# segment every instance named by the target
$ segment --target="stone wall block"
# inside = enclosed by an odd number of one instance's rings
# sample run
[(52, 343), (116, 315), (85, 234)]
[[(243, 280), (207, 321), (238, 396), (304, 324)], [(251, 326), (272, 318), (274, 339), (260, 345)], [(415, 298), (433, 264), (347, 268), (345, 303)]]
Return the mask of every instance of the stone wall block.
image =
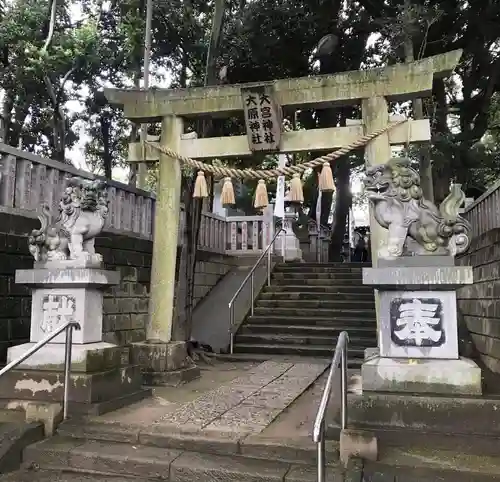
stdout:
[(134, 330), (140, 329), (145, 330), (147, 325), (148, 315), (147, 313), (135, 313), (130, 315), (131, 324), (130, 327), (133, 331)]
[(485, 318), (481, 317), (469, 316), (464, 316), (464, 320), (468, 329), (470, 333), (473, 333), (490, 337), (500, 339), (500, 319)]
[(30, 339), (30, 332), (31, 320), (29, 316), (27, 317), (23, 317), (9, 320), (9, 329), (10, 327), (9, 336), (9, 340), (22, 340), (22, 341)]
[(137, 267), (133, 266), (121, 266), (117, 269), (120, 273), (122, 282), (137, 282), (138, 278), (138, 271)]
[(457, 259), (457, 264), (473, 266), (474, 285), (464, 287), (457, 291), (458, 306), (475, 347), (479, 353), (484, 364), (491, 370), (500, 373), (500, 229), (494, 229), (473, 240), (469, 252)]

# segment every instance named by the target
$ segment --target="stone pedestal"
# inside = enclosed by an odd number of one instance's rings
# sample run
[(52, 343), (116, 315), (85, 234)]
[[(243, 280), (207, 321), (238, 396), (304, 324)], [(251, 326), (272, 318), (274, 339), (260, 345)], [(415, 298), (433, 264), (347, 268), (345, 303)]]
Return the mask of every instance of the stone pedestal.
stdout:
[(372, 353), (362, 366), (363, 391), (379, 391), (454, 394), (481, 394), (481, 372), (478, 366), (470, 360), (459, 358), (456, 299), (455, 289), (473, 282), (472, 267), (454, 266), (454, 258), (442, 256), (416, 256), (392, 260), (379, 260), (377, 268), (363, 268), (363, 284), (370, 285), (379, 290), (378, 335), (379, 348), (377, 354)]
[(164, 342), (152, 340), (133, 344), (131, 350), (131, 361), (142, 368), (143, 378), (144, 384), (151, 386), (176, 386), (194, 380), (200, 376), (200, 369), (188, 355), (187, 350), (186, 342)]
[[(81, 413), (98, 413), (119, 407), (143, 397), (149, 393), (141, 388), (142, 380), (140, 367), (131, 365), (122, 347), (102, 342), (102, 324), (103, 288), (119, 283), (119, 273), (95, 267), (88, 267), (83, 263), (61, 261), (49, 263), (38, 269), (16, 271), (16, 282), (32, 286), (31, 334), (29, 343), (12, 347), (8, 351), (8, 362), (15, 360), (59, 326), (71, 320), (77, 321), (82, 329), (73, 331), (71, 386), (69, 392), (69, 404), (70, 414)], [(0, 397), (9, 401), (16, 400), (21, 404), (25, 401), (52, 402), (61, 402), (63, 398), (64, 382), (65, 333), (63, 333), (0, 379)]]
[(283, 222), (283, 228), (285, 232), (278, 235), (275, 245), (278, 252), (283, 256), (283, 248), (284, 250), (284, 257), (285, 261), (302, 261), (302, 251), (300, 247), (300, 242), (293, 230), (293, 223), (295, 219), (295, 215), (292, 213), (286, 213)]

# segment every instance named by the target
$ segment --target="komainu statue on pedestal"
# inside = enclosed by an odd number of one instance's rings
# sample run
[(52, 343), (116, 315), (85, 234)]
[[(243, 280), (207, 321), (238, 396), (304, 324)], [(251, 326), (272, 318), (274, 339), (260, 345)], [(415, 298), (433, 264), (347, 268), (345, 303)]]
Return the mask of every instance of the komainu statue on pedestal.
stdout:
[(466, 197), (459, 184), (453, 185), (448, 195), (438, 208), (431, 202), (424, 199), (420, 185), (420, 177), (416, 170), (412, 168), (410, 160), (405, 158), (392, 158), (387, 163), (366, 168), (364, 186), (373, 209), (373, 213), (378, 224), (389, 231), (387, 247), (383, 248), (379, 254), (382, 258), (394, 258), (406, 255), (444, 255), (453, 256), (465, 252), (469, 247), (471, 241), (470, 234), (471, 227), (468, 221), (459, 215), (459, 210)]
[(69, 181), (59, 205), (59, 215), (53, 223), (49, 205), (43, 204), (39, 217), (41, 228), (33, 231), (29, 237), (29, 249), (36, 262), (43, 263), (50, 261), (61, 261), (68, 260), (89, 261), (93, 263), (102, 263), (102, 256), (95, 252), (95, 239), (102, 231), (105, 219), (108, 213), (108, 205), (106, 183), (102, 181), (94, 181), (73, 176)]

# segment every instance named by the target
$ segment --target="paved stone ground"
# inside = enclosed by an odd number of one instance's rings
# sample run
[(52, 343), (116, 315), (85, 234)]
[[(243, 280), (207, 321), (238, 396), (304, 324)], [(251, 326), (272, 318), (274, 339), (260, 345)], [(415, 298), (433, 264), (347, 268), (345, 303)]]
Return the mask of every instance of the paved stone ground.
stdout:
[[(90, 419), (103, 423), (117, 423), (146, 429), (150, 427), (167, 432), (203, 432), (213, 437), (237, 436), (241, 438), (258, 439), (297, 441), (300, 445), (310, 445), (313, 423), (326, 380), (328, 363), (324, 360), (291, 359), (286, 360), (258, 362), (225, 362), (215, 361), (213, 366), (204, 366), (201, 378), (180, 387), (172, 388), (156, 388), (152, 399), (146, 400), (120, 410)], [(351, 391), (358, 391), (359, 376), (351, 374)]]
[[(153, 399), (140, 402), (132, 406), (98, 417), (91, 417), (96, 421), (135, 425), (158, 425), (174, 430), (203, 431), (245, 434), (257, 434), (263, 431), (320, 377), (327, 367), (327, 362), (278, 362), (270, 360), (259, 364), (253, 363), (219, 363), (203, 371), (202, 378), (181, 387), (155, 390)], [(317, 409), (322, 389), (321, 383), (308, 396), (307, 408), (313, 411)], [(307, 423), (311, 414), (307, 415)]]

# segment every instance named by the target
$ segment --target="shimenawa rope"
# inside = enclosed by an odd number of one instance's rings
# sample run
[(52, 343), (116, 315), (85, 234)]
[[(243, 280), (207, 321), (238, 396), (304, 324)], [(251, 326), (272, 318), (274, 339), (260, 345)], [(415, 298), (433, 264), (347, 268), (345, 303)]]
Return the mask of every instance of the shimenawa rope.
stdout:
[(168, 156), (178, 160), (182, 163), (196, 169), (223, 177), (227, 177), (243, 179), (271, 179), (280, 176), (286, 176), (290, 177), (297, 173), (301, 175), (305, 170), (317, 167), (337, 159), (355, 149), (366, 145), (373, 139), (403, 123), (408, 121), (404, 119), (392, 123), (382, 128), (361, 137), (350, 144), (328, 154), (306, 162), (291, 166), (265, 170), (243, 169), (238, 169), (207, 164), (182, 155), (176, 152), (171, 149), (153, 142), (145, 141), (146, 144)]

